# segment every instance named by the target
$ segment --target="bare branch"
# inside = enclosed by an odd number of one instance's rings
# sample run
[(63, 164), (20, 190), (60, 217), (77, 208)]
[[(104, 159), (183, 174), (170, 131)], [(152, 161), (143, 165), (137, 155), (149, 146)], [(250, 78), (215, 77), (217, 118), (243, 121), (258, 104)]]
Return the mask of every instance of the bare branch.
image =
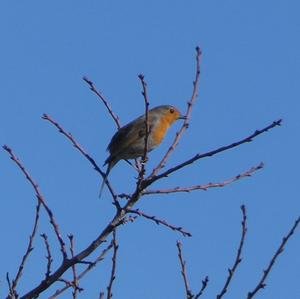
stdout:
[(145, 106), (145, 142), (144, 151), (142, 159), (142, 164), (141, 168), (139, 172), (138, 185), (140, 185), (140, 182), (144, 179), (145, 171), (145, 165), (148, 159), (147, 157), (148, 147), (148, 141), (151, 128), (150, 129), (149, 118), (149, 101), (147, 89), (147, 84), (144, 79), (144, 75), (141, 74), (138, 76), (141, 82), (142, 86), (143, 89), (142, 94), (144, 98)]
[(23, 257), (16, 276), (14, 280), (13, 279), (12, 288), (13, 292), (15, 292), (16, 288), (23, 273), (24, 268), (27, 260), (29, 257), (29, 256), (33, 249), (33, 244), (37, 231), (38, 224), (39, 220), (40, 211), (41, 203), (42, 202), (38, 201), (36, 208), (34, 225), (33, 226), (32, 232), (29, 238), (29, 242), (27, 248), (27, 249)]
[(104, 96), (97, 90), (93, 82), (86, 77), (84, 75), (83, 79), (90, 87), (91, 91), (95, 93), (101, 100), (104, 104), (108, 111), (111, 116), (116, 124), (118, 131), (121, 127), (120, 120), (118, 116), (114, 113), (111, 107), (111, 106)]
[[(59, 123), (52, 119), (49, 115), (45, 114), (43, 114), (42, 119), (46, 120), (48, 121), (58, 129), (60, 133), (64, 135), (73, 145), (92, 165), (95, 171), (96, 171), (101, 175), (104, 180), (105, 177), (105, 172), (102, 171), (95, 161), (74, 138), (71, 133), (66, 132), (66, 131)], [(107, 178), (106, 179), (105, 181), (112, 196), (114, 204), (120, 210), (120, 206), (115, 193)]]
[[(72, 266), (73, 280), (73, 290), (74, 288), (72, 295), (73, 293), (73, 298), (76, 299), (78, 295), (78, 291), (82, 291), (83, 289), (79, 287), (79, 282), (76, 269), (76, 265), (75, 264)], [(70, 243), (70, 247), (71, 257), (73, 258), (75, 254), (74, 253), (74, 236), (72, 234), (68, 235), (68, 236)]]
[[(104, 259), (105, 255), (109, 252), (109, 250), (113, 248), (113, 240), (101, 253), (95, 260), (94, 262), (89, 262), (85, 263), (88, 264), (87, 268), (80, 273), (77, 278), (78, 282), (79, 281), (100, 262)], [(62, 288), (57, 290), (53, 295), (48, 298), (50, 299), (54, 299), (68, 289), (74, 285), (70, 284), (65, 284), (67, 285)]]
[(224, 181), (220, 183), (209, 183), (205, 185), (197, 185), (189, 187), (178, 187), (170, 189), (149, 190), (143, 192), (143, 195), (160, 194), (165, 194), (183, 192), (189, 192), (197, 190), (201, 190), (206, 191), (211, 188), (215, 188), (224, 187), (243, 178), (248, 177), (249, 177), (255, 172), (258, 170), (262, 169), (265, 165), (261, 162), (258, 166), (254, 167), (253, 167), (247, 171), (236, 176), (230, 179)]
[(186, 272), (186, 263), (184, 259), (183, 260), (182, 251), (182, 245), (180, 241), (177, 241), (178, 255), (181, 267), (181, 272), (184, 282), (186, 293), (186, 298), (189, 299), (193, 299), (194, 295), (193, 295), (189, 285), (189, 283)]
[(254, 289), (248, 293), (247, 299), (255, 298), (254, 297), (258, 291), (265, 288), (266, 284), (265, 282), (273, 267), (276, 261), (279, 256), (284, 250), (284, 248), (287, 243), (295, 231), (300, 222), (300, 217), (298, 217), (295, 222), (294, 224), (288, 233), (285, 237), (283, 237), (282, 241), (279, 247), (270, 261), (270, 262), (267, 268), (263, 272), (263, 274), (260, 280)]
[(9, 274), (7, 271), (6, 275), (6, 279), (9, 289), (9, 296), (7, 296), (7, 299), (16, 299), (18, 297), (16, 293), (17, 292), (13, 290), (11, 281), (10, 280)]
[(50, 244), (49, 244), (47, 235), (44, 233), (45, 234), (41, 234), (42, 239), (43, 238), (45, 245), (47, 253), (46, 260), (47, 258), (47, 268), (45, 276), (45, 279), (48, 279), (50, 275), (51, 271), (51, 267), (53, 260), (51, 253), (50, 246)]
[(209, 280), (208, 276), (207, 275), (204, 279), (203, 281), (202, 279), (202, 286), (198, 294), (196, 294), (194, 299), (197, 299), (201, 297), (206, 288), (208, 284)]
[(154, 222), (158, 225), (160, 224), (171, 229), (171, 230), (176, 231), (180, 233), (185, 237), (189, 237), (193, 236), (188, 232), (182, 229), (184, 228), (180, 227), (177, 227), (170, 224), (167, 221), (159, 219), (158, 218), (154, 216), (150, 216), (146, 214), (138, 209), (134, 210), (131, 209), (127, 210), (130, 213), (136, 214), (150, 220)]
[(242, 220), (242, 232), (239, 246), (237, 252), (236, 258), (234, 263), (232, 267), (228, 269), (228, 276), (227, 278), (224, 286), (220, 293), (218, 294), (216, 298), (219, 299), (221, 299), (228, 289), (228, 287), (234, 275), (237, 268), (241, 262), (242, 260), (241, 256), (245, 239), (247, 231), (247, 220), (246, 209), (244, 205), (241, 206), (242, 215), (243, 219)]
[(117, 242), (116, 235), (116, 230), (114, 230), (113, 233), (113, 249), (112, 266), (111, 275), (108, 287), (107, 288), (107, 299), (111, 299), (113, 295), (112, 292), (113, 283), (115, 279), (116, 271), (117, 258), (117, 254), (119, 246)]
[(158, 180), (162, 178), (167, 177), (171, 174), (178, 170), (183, 168), (199, 160), (207, 157), (211, 157), (215, 155), (225, 151), (239, 146), (245, 143), (251, 142), (254, 138), (269, 130), (273, 128), (281, 125), (282, 121), (283, 120), (279, 119), (266, 127), (260, 130), (257, 130), (252, 134), (245, 138), (239, 141), (233, 143), (208, 152), (203, 154), (196, 154), (195, 156), (188, 160), (174, 167), (169, 169), (161, 174), (153, 177), (149, 177), (149, 178), (145, 180), (145, 185), (149, 186), (149, 185)]
[(9, 153), (10, 157), (17, 165), (23, 173), (28, 181), (29, 181), (35, 191), (37, 199), (42, 205), (45, 209), (49, 217), (50, 221), (60, 245), (60, 249), (62, 253), (64, 261), (66, 258), (67, 260), (67, 255), (64, 241), (60, 233), (59, 227), (55, 219), (52, 211), (48, 206), (46, 202), (39, 189), (39, 187), (34, 181), (28, 172), (20, 161), (14, 154), (12, 150), (12, 149), (5, 145), (3, 147), (5, 151)]
[(193, 90), (191, 98), (187, 103), (187, 111), (185, 116), (185, 120), (181, 128), (177, 133), (175, 138), (172, 144), (167, 152), (156, 168), (154, 169), (149, 177), (149, 178), (154, 177), (156, 176), (161, 169), (165, 166), (168, 159), (171, 155), (175, 149), (183, 135), (185, 131), (189, 126), (190, 118), (191, 120), (192, 109), (197, 97), (198, 97), (199, 82), (200, 78), (200, 61), (201, 55), (202, 53), (200, 48), (196, 46), (196, 72), (195, 79), (193, 83)]

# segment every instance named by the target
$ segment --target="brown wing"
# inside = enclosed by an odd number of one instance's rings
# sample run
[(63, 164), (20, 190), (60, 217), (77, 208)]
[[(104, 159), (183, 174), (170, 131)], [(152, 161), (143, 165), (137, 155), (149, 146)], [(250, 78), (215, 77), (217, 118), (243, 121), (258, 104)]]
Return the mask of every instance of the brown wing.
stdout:
[[(120, 159), (116, 159), (119, 155), (122, 160), (122, 155), (132, 148), (134, 148), (138, 143), (145, 135), (145, 116), (140, 116), (140, 117), (131, 122), (120, 129), (115, 134), (112, 138), (110, 143), (107, 149), (110, 153), (110, 157), (104, 163), (108, 163), (115, 160), (117, 161)], [(150, 126), (150, 130), (151, 130), (156, 119), (156, 116), (149, 113), (149, 120)]]
[(112, 138), (110, 143), (107, 148), (112, 156), (114, 156), (121, 152), (125, 149), (129, 147), (132, 143), (135, 143), (137, 139), (141, 138), (141, 136), (143, 136), (145, 130), (143, 127), (144, 119), (143, 117), (139, 117), (139, 118), (119, 129)]

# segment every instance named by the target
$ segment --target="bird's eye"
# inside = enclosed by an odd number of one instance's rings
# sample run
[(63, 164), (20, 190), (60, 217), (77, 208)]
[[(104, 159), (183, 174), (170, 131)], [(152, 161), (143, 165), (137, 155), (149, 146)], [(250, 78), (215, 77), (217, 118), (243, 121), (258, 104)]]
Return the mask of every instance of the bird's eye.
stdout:
[(171, 111), (169, 112), (173, 114), (175, 111), (172, 107), (169, 111)]

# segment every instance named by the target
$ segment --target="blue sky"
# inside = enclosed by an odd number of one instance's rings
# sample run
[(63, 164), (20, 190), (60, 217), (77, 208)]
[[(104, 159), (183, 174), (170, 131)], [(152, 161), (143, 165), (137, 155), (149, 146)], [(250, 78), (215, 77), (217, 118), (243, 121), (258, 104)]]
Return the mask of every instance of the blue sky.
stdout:
[[(184, 288), (177, 256), (176, 240), (182, 241), (192, 289), (197, 291), (205, 274), (211, 278), (205, 298), (213, 298), (221, 289), (227, 276), (227, 268), (232, 265), (240, 237), (241, 204), (246, 204), (248, 215), (248, 233), (242, 262), (226, 298), (243, 298), (254, 287), (281, 240), (300, 213), (298, 181), (300, 143), (299, 138), (299, 86), (300, 70), (299, 13), (300, 5), (298, 1), (236, 1), (178, 1), (52, 1), (45, 2), (29, 0), (25, 2), (5, 1), (0, 2), (0, 34), (1, 38), (0, 73), (0, 142), (12, 147), (36, 180), (56, 216), (64, 236), (73, 232), (77, 250), (85, 248), (112, 216), (114, 211), (106, 190), (102, 200), (97, 198), (100, 178), (84, 158), (52, 127), (40, 118), (43, 113), (48, 113), (76, 137), (100, 165), (107, 158), (106, 147), (115, 131), (115, 126), (103, 106), (89, 90), (81, 76), (87, 75), (106, 96), (124, 124), (141, 114), (144, 110), (141, 88), (137, 75), (143, 73), (148, 83), (151, 105), (172, 104), (184, 111), (192, 90), (195, 66), (195, 46), (199, 45), (203, 52), (201, 68), (200, 94), (193, 112), (192, 124), (167, 165), (171, 166), (192, 156), (238, 140), (282, 117), (283, 125), (247, 144), (218, 156), (201, 161), (152, 186), (162, 188), (219, 182), (243, 172), (263, 161), (265, 169), (248, 178), (221, 189), (174, 195), (145, 197), (137, 206), (145, 212), (166, 220), (175, 225), (182, 226), (194, 235), (190, 239), (140, 218), (119, 230), (119, 263), (113, 298), (184, 298)], [(1, 255), (0, 296), (4, 297), (7, 291), (5, 277), (7, 270), (13, 277), (26, 246), (33, 221), (35, 199), (34, 192), (3, 151), (0, 155), (1, 232), (2, 242)], [(300, 231), (290, 241), (267, 281), (267, 287), (255, 298), (299, 298), (300, 236)], [(46, 265), (44, 243), (37, 237), (35, 248), (19, 288), (20, 295), (35, 286), (44, 276)], [(109, 255), (106, 261), (84, 279), (81, 285), (85, 290), (79, 298), (97, 298), (100, 291), (106, 289), (111, 263)], [(118, 193), (132, 191), (135, 185), (135, 172), (122, 161), (112, 172), (110, 177)], [(178, 128), (178, 123), (170, 131), (162, 146), (150, 154), (149, 171), (153, 168), (167, 149)], [(43, 213), (39, 233), (47, 232), (53, 245), (54, 269), (60, 264), (60, 255), (46, 217)], [(47, 298), (60, 286), (56, 285), (40, 298)], [(71, 298), (70, 292), (61, 298)]]

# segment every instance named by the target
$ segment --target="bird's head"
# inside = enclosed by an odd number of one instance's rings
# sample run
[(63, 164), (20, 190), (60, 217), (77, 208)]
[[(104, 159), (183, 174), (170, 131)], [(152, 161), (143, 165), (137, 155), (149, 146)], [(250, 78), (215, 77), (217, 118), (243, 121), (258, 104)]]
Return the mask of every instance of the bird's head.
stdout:
[(185, 118), (176, 107), (169, 105), (160, 105), (162, 106), (158, 106), (150, 110), (149, 113), (158, 117), (158, 118), (162, 118), (170, 125), (171, 125), (176, 121), (180, 119), (185, 119)]

